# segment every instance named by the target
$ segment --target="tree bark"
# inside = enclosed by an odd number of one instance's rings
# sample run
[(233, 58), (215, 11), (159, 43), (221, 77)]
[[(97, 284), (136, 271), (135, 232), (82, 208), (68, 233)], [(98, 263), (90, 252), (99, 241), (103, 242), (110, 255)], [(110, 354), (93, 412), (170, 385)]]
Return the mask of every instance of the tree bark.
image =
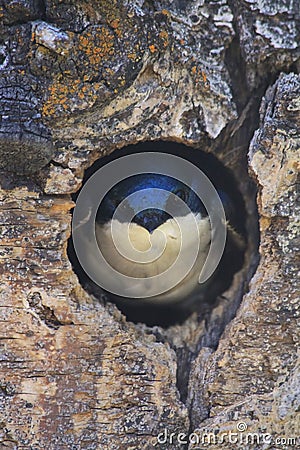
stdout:
[[(83, 0), (62, 2), (58, 0), (32, 1), (0, 2), (0, 102), (2, 115), (0, 125), (0, 271), (1, 275), (0, 298), (1, 377), (0, 382), (0, 446), (4, 449), (182, 449), (203, 448), (205, 433), (211, 434), (209, 448), (274, 449), (299, 445), (299, 362), (296, 350), (299, 343), (299, 315), (297, 273), (298, 230), (296, 197), (299, 163), (299, 33), (299, 17), (296, 2), (280, 0), (152, 1), (99, 0), (90, 4)], [(118, 148), (144, 141), (168, 140), (213, 153), (231, 171), (246, 202), (248, 241), (244, 266), (208, 315), (194, 314), (182, 324), (166, 328), (130, 323), (114, 305), (95, 297), (82, 287), (68, 257), (67, 246), (71, 231), (72, 194), (79, 190), (85, 171), (94, 161)], [(238, 434), (238, 441), (230, 441), (230, 432)]]

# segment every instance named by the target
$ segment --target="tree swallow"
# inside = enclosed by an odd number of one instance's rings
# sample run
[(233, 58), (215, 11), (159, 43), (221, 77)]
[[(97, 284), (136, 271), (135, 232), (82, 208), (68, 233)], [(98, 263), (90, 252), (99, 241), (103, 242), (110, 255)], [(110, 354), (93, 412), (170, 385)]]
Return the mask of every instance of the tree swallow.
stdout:
[[(211, 280), (201, 285), (198, 282), (200, 273), (208, 254), (213, 234), (208, 212), (193, 188), (172, 177), (155, 173), (143, 173), (126, 178), (114, 186), (104, 197), (97, 212), (95, 228), (96, 238), (100, 249), (106, 260), (115, 270), (128, 276), (128, 281), (123, 284), (123, 297), (117, 297), (117, 303), (128, 302), (132, 305), (154, 304), (159, 305), (168, 305), (201, 296), (211, 284)], [(229, 233), (238, 244), (243, 246), (243, 240), (230, 224), (230, 219), (234, 214), (234, 208), (229, 195), (221, 189), (217, 191), (224, 207)], [(144, 298), (127, 298), (127, 289), (132, 289), (132, 277), (136, 279), (137, 292), (145, 292)], [(174, 281), (174, 287), (168, 290), (164, 289), (164, 284)], [(153, 295), (160, 286), (161, 293)], [(180, 264), (174, 264), (179, 257)], [(164, 276), (159, 278), (158, 274), (167, 274)], [(192, 253), (195, 257), (191, 263)], [(184, 234), (185, 240), (181, 239)], [(186, 276), (182, 276), (186, 271)]]
[[(233, 277), (243, 264), (246, 241), (246, 213), (243, 198), (237, 187), (233, 174), (214, 155), (171, 142), (150, 141), (122, 148), (98, 160), (86, 171), (83, 187), (75, 197), (76, 207), (73, 213), (72, 241), (68, 249), (81, 283), (88, 292), (104, 300), (103, 293), (107, 292), (108, 296), (131, 321), (168, 326), (183, 321), (195, 310), (207, 314), (218, 297), (231, 285)], [(221, 259), (212, 251), (218, 241), (220, 230), (225, 231)], [(212, 267), (211, 273), (201, 277), (207, 267)]]

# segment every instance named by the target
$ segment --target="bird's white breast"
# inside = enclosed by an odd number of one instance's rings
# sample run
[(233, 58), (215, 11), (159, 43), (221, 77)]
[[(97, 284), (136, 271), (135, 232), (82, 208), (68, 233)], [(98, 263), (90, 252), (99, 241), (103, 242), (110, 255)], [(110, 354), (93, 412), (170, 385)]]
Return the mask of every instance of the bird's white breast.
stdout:
[[(127, 224), (112, 220), (104, 225), (96, 223), (96, 236), (99, 247), (107, 262), (117, 271), (129, 277), (121, 287), (125, 297), (128, 289), (132, 291), (134, 283), (136, 297), (140, 292), (143, 297), (147, 296), (152, 297), (157, 288), (163, 292), (168, 281), (174, 282), (175, 287), (159, 295), (154, 296), (152, 301), (177, 301), (184, 297), (194, 290), (197, 286), (199, 275), (207, 256), (211, 238), (211, 229), (208, 217), (202, 218), (198, 214), (196, 217), (191, 213), (186, 216), (168, 220), (157, 228), (150, 234), (146, 229), (134, 223)], [(194, 264), (190, 262), (192, 254), (196, 255)], [(99, 273), (103, 269), (99, 263)], [(163, 277), (154, 276), (164, 273)], [(182, 279), (182, 273), (188, 274)], [(116, 278), (115, 283), (120, 282)], [(195, 254), (195, 249), (199, 248)]]

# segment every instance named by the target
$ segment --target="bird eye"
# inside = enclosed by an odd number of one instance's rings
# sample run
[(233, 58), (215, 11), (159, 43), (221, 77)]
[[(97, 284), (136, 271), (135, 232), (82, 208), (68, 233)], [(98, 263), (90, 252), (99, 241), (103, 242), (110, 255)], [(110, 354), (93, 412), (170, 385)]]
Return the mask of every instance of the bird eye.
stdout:
[(180, 189), (176, 191), (175, 194), (178, 197), (184, 201), (186, 201), (187, 197), (186, 192), (182, 189)]

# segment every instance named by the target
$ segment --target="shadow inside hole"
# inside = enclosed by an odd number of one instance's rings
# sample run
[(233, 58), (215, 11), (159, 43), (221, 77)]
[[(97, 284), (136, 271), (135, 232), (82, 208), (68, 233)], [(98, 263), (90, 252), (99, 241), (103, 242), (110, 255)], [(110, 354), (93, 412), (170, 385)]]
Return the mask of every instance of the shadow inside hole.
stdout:
[[(157, 325), (165, 327), (178, 323), (183, 323), (191, 313), (196, 312), (204, 316), (213, 308), (223, 292), (230, 287), (234, 274), (243, 266), (245, 246), (242, 248), (236, 245), (231, 235), (227, 233), (225, 250), (217, 269), (211, 278), (205, 283), (201, 292), (182, 301), (166, 304), (151, 304), (149, 300), (122, 298), (105, 292), (90, 279), (82, 268), (77, 258), (71, 237), (68, 243), (68, 255), (81, 284), (88, 292), (100, 299), (114, 302), (131, 322), (143, 322), (150, 326)], [(153, 141), (128, 146), (116, 151), (109, 155), (99, 159), (87, 170), (84, 177), (83, 184), (100, 168), (106, 164), (122, 156), (143, 152), (162, 152), (182, 157), (191, 162), (202, 170), (218, 190), (226, 192), (234, 206), (234, 210), (230, 211), (230, 224), (246, 244), (246, 214), (244, 202), (241, 194), (238, 189), (232, 172), (228, 169), (213, 155), (177, 143), (162, 141)], [(80, 191), (72, 196), (75, 203)]]

